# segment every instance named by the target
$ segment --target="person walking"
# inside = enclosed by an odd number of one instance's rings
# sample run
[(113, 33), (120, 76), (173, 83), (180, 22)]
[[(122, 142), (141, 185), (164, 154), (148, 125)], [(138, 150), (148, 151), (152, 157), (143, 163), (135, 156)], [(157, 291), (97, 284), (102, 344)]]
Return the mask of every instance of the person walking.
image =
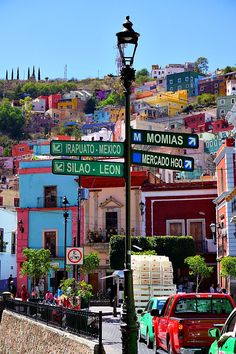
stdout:
[(214, 284), (212, 284), (210, 288), (210, 293), (215, 293), (215, 291)]
[(11, 282), (13, 279), (12, 275), (11, 273), (8, 279), (8, 289), (10, 292), (10, 288)]
[(13, 280), (11, 280), (9, 288), (9, 290), (11, 294), (11, 298), (15, 299), (17, 292), (17, 290)]
[(29, 297), (27, 290), (25, 286), (26, 285), (22, 285), (21, 293), (21, 297), (22, 301), (27, 301)]

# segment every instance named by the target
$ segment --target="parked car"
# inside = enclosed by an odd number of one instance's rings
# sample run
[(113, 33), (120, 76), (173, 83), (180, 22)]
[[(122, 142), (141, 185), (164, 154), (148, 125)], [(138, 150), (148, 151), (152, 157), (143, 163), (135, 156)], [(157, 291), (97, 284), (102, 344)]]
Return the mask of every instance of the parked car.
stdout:
[(212, 344), (209, 350), (209, 354), (235, 354), (236, 352), (236, 309), (234, 309), (231, 313), (226, 321), (221, 333), (219, 327), (213, 328), (212, 327), (209, 331), (209, 336), (212, 338), (216, 338), (216, 339)]
[(164, 349), (172, 354), (178, 354), (182, 353), (186, 354), (191, 353), (207, 353), (212, 343), (213, 339), (208, 336), (208, 331), (215, 323), (224, 324), (228, 316), (234, 308), (234, 302), (230, 295), (217, 293), (183, 293), (170, 296), (162, 308), (161, 314), (156, 310), (151, 310), (151, 315), (153, 315), (154, 339), (154, 354), (158, 348)]
[(152, 319), (151, 310), (155, 309), (159, 311), (159, 313), (162, 309), (168, 297), (164, 297), (154, 297), (149, 300), (144, 310), (138, 310), (138, 315), (140, 312), (140, 316), (138, 321), (139, 323), (139, 340), (140, 342), (145, 340), (148, 348), (152, 348), (153, 344), (154, 337)]

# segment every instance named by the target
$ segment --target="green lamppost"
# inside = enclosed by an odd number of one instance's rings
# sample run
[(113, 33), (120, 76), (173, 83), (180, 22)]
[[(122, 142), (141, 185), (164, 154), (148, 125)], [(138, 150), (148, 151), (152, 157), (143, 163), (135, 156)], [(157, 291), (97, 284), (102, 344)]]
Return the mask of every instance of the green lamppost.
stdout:
[(67, 236), (67, 220), (69, 216), (68, 209), (68, 207), (67, 209), (69, 203), (66, 196), (64, 196), (63, 199), (62, 203), (64, 207), (64, 211), (63, 215), (64, 219), (64, 228), (65, 226), (64, 233), (64, 279), (68, 278), (67, 277), (66, 264), (66, 254)]
[(130, 221), (130, 200), (131, 178), (130, 172), (131, 160), (131, 139), (130, 116), (130, 101), (131, 87), (132, 83), (135, 79), (135, 71), (132, 67), (134, 57), (138, 43), (139, 34), (132, 29), (132, 23), (127, 15), (122, 31), (116, 34), (118, 47), (122, 62), (122, 68), (120, 73), (122, 82), (124, 87), (125, 103), (125, 158), (126, 204), (126, 212), (125, 216), (126, 222), (125, 253), (124, 285), (124, 299), (123, 310), (121, 319), (122, 345), (122, 354), (137, 354), (137, 346), (138, 328), (134, 302), (133, 285), (133, 279), (131, 265), (131, 244)]

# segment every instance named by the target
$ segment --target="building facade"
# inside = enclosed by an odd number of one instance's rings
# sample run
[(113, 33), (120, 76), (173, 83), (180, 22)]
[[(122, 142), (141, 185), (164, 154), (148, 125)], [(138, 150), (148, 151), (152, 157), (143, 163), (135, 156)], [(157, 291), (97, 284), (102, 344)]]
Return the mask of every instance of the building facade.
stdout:
[(235, 103), (236, 103), (236, 99), (235, 95), (230, 95), (228, 96), (222, 96), (217, 98), (217, 118), (225, 118), (227, 114), (232, 108)]
[(166, 76), (166, 80), (167, 90), (168, 91), (174, 92), (182, 90), (187, 90), (188, 94), (189, 97), (198, 95), (197, 84), (198, 79), (199, 79), (203, 76), (193, 71), (185, 71), (183, 72), (171, 74)]

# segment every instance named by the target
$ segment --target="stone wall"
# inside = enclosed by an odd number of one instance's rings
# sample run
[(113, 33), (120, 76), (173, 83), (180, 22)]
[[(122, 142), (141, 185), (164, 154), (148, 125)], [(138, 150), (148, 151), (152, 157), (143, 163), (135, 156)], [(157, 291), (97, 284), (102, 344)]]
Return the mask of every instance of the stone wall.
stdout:
[(4, 310), (2, 316), (2, 320), (0, 324), (0, 354), (76, 354), (85, 354), (98, 353), (98, 343), (84, 338), (73, 335), (32, 320), (23, 316)]

